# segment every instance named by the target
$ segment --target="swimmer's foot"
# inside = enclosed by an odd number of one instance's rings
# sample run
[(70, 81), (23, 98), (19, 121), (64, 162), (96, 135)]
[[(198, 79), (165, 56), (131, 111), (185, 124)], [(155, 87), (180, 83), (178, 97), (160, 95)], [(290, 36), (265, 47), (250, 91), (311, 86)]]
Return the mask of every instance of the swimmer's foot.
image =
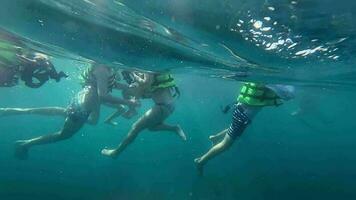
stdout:
[(293, 111), (291, 114), (291, 116), (297, 116), (301, 114), (301, 110), (300, 109)]
[(5, 115), (8, 109), (6, 108), (0, 108), (0, 117), (2, 116), (6, 116)]
[(220, 137), (215, 135), (211, 135), (210, 137), (209, 135), (209, 139), (212, 143), (212, 146), (214, 146), (220, 142)]
[(202, 177), (203, 175), (204, 170), (204, 166), (201, 162), (201, 158), (196, 158), (194, 161), (196, 166), (197, 172), (199, 177)]
[(113, 158), (115, 158), (119, 155), (117, 154), (115, 149), (103, 149), (101, 152), (102, 155), (107, 156)]
[(21, 160), (26, 160), (28, 158), (28, 154), (29, 148), (27, 145), (28, 142), (25, 140), (20, 140), (15, 142), (15, 157)]
[(110, 120), (105, 120), (104, 124), (105, 123), (113, 126), (117, 126), (119, 124), (117, 122)]
[(184, 132), (180, 126), (178, 125), (176, 128), (176, 133), (177, 133), (179, 137), (181, 137), (182, 140), (186, 141), (187, 139), (187, 138)]

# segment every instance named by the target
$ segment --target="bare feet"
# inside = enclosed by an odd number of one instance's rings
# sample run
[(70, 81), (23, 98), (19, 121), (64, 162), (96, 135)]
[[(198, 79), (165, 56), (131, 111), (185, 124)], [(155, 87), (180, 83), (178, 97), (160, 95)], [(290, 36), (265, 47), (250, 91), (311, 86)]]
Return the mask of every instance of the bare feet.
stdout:
[(114, 126), (117, 126), (118, 124), (119, 123), (109, 120), (105, 120), (104, 123)]
[(178, 125), (176, 128), (176, 132), (178, 135), (179, 136), (180, 136), (182, 140), (186, 141), (187, 139), (187, 138), (184, 132), (180, 126)]
[(28, 142), (25, 140), (20, 140), (15, 142), (15, 157), (21, 160), (26, 160), (28, 157), (28, 153), (29, 147), (27, 145)]
[(201, 161), (201, 158), (197, 158), (193, 161), (195, 162), (198, 175), (198, 176), (202, 177), (200, 176), (203, 176), (204, 168), (204, 166)]
[(115, 149), (103, 149), (101, 152), (102, 155), (107, 156), (112, 158), (116, 158), (118, 156)]

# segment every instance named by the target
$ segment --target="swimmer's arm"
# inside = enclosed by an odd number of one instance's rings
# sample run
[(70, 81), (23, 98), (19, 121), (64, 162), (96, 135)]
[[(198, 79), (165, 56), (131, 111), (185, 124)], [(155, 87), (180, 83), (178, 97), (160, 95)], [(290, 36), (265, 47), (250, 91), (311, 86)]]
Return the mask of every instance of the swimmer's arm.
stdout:
[(87, 123), (91, 125), (96, 125), (98, 123), (99, 115), (100, 114), (96, 113), (92, 112), (94, 113), (90, 114), (89, 119), (88, 117)]
[(28, 65), (33, 66), (38, 64), (38, 62), (36, 60), (28, 58), (23, 55), (19, 55), (17, 56), (19, 60), (22, 64), (23, 65), (27, 66)]
[(133, 101), (120, 98), (113, 96), (110, 94), (105, 94), (107, 95), (102, 95), (100, 96), (99, 94), (100, 101), (106, 103), (114, 104), (118, 105), (122, 104), (120, 105), (136, 106), (138, 104), (134, 102)]
[(97, 89), (98, 95), (100, 99), (106, 102), (113, 103), (123, 103), (119, 100), (121, 99), (116, 98), (109, 94), (108, 87), (109, 78), (109, 74), (107, 70), (99, 69), (98, 68), (95, 72), (95, 74), (97, 82)]
[(152, 78), (153, 76), (147, 73), (144, 73), (142, 78), (141, 76), (140, 76), (134, 73), (133, 72), (134, 79), (140, 84), (145, 84), (143, 85), (149, 84), (153, 81)]
[(116, 84), (115, 82), (114, 88), (120, 90), (127, 90), (129, 87), (129, 85), (117, 82)]
[(27, 63), (35, 63), (36, 61), (36, 60), (28, 58), (23, 55), (19, 55), (17, 54), (18, 59), (22, 62)]
[(107, 70), (98, 68), (100, 69), (96, 69), (94, 73), (95, 76), (97, 81), (97, 91), (100, 98), (107, 95), (108, 93), (108, 85), (109, 75)]
[(98, 123), (100, 115), (100, 106), (99, 102), (97, 102), (94, 107), (93, 110), (89, 116), (88, 120), (87, 121), (88, 124), (92, 125), (96, 125)]
[(112, 96), (108, 91), (108, 85), (109, 75), (108, 71), (100, 69), (96, 70), (95, 74), (97, 81), (98, 94), (101, 101), (106, 103), (115, 104), (133, 105), (134, 103), (131, 101), (126, 100)]
[(134, 73), (132, 74), (136, 82), (141, 83), (142, 83), (146, 80), (143, 78), (141, 78), (141, 77)]

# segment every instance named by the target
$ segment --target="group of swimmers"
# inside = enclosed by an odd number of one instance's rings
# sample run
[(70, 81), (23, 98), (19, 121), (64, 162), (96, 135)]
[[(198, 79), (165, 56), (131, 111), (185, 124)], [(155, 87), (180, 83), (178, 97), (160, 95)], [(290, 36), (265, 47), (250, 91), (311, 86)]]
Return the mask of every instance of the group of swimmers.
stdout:
[[(125, 84), (117, 81), (118, 73), (114, 70), (104, 65), (95, 63), (81, 74), (83, 88), (78, 93), (67, 108), (57, 107), (31, 108), (0, 108), (0, 114), (3, 116), (23, 114), (58, 115), (65, 117), (65, 122), (61, 130), (51, 134), (27, 140), (20, 140), (16, 142), (16, 156), (23, 159), (27, 157), (29, 149), (33, 146), (47, 144), (56, 142), (70, 138), (82, 128), (85, 123), (93, 124), (97, 124), (100, 113), (100, 105), (102, 104), (116, 109), (115, 113), (104, 120), (108, 123), (114, 123), (113, 119), (119, 115), (130, 119), (136, 112), (136, 107), (140, 105), (140, 99), (152, 99), (155, 105), (133, 124), (126, 138), (120, 144), (117, 148), (102, 150), (102, 154), (107, 156), (114, 157), (118, 156), (143, 130), (148, 129), (151, 131), (169, 131), (177, 134), (185, 141), (186, 137), (179, 125), (169, 125), (164, 122), (173, 112), (175, 107), (174, 102), (179, 91), (171, 74), (165, 73), (145, 73), (122, 71), (130, 77), (131, 84)], [(113, 89), (117, 89), (122, 91), (122, 99), (111, 94)]]
[[(63, 127), (54, 133), (29, 139), (16, 141), (15, 156), (20, 159), (27, 159), (30, 148), (34, 146), (49, 144), (68, 139), (78, 132), (86, 123), (94, 125), (98, 123), (101, 104), (117, 109), (114, 113), (105, 119), (105, 122), (115, 125), (114, 119), (119, 116), (131, 118), (137, 114), (136, 110), (140, 105), (141, 99), (153, 99), (154, 105), (133, 124), (127, 135), (117, 147), (112, 149), (105, 149), (101, 150), (102, 155), (115, 158), (121, 154), (143, 130), (156, 131), (168, 131), (175, 134), (185, 141), (187, 137), (180, 126), (167, 124), (165, 120), (174, 112), (176, 100), (180, 93), (173, 77), (170, 73), (153, 73), (124, 70), (120, 72), (100, 63), (93, 63), (90, 67), (83, 71), (81, 76), (82, 88), (67, 107), (17, 108), (0, 108), (0, 116), (5, 116), (27, 114), (34, 114), (52, 116), (63, 116), (65, 120)], [(240, 137), (256, 115), (265, 106), (279, 106), (286, 100), (293, 99), (295, 89), (291, 86), (246, 82), (241, 89), (236, 100), (233, 104), (232, 121), (229, 127), (215, 135), (209, 137), (213, 145), (206, 153), (194, 160), (199, 174), (203, 174), (203, 169), (207, 162), (226, 150)], [(30, 58), (20, 53), (11, 54), (0, 53), (0, 87), (11, 87), (17, 85), (19, 80), (23, 80), (28, 87), (37, 88), (41, 86), (50, 79), (58, 81), (67, 75), (62, 72), (57, 72), (47, 56), (35, 52)], [(122, 91), (122, 97), (113, 96), (112, 90), (118, 90)], [(0, 43), (0, 48), (11, 48), (4, 44)], [(126, 82), (120, 81), (121, 77)]]

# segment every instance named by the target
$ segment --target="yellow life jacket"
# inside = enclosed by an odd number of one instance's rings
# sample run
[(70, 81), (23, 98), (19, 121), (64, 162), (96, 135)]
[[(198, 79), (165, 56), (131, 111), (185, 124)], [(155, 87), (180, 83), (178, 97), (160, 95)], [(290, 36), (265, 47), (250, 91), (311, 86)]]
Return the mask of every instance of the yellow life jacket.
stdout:
[(264, 84), (250, 83), (245, 83), (242, 88), (241, 87), (240, 93), (237, 98), (237, 101), (247, 105), (254, 106), (277, 106), (282, 104), (281, 100), (271, 89), (267, 88)]
[(158, 74), (154, 76), (154, 80), (152, 84), (151, 85), (151, 90), (152, 92), (158, 90), (156, 89), (160, 89), (176, 87), (176, 85), (174, 79), (171, 74), (165, 73), (163, 74)]
[(0, 40), (0, 62), (1, 66), (10, 67), (16, 65), (20, 64), (19, 63), (17, 56), (17, 54), (18, 50), (11, 44)]

